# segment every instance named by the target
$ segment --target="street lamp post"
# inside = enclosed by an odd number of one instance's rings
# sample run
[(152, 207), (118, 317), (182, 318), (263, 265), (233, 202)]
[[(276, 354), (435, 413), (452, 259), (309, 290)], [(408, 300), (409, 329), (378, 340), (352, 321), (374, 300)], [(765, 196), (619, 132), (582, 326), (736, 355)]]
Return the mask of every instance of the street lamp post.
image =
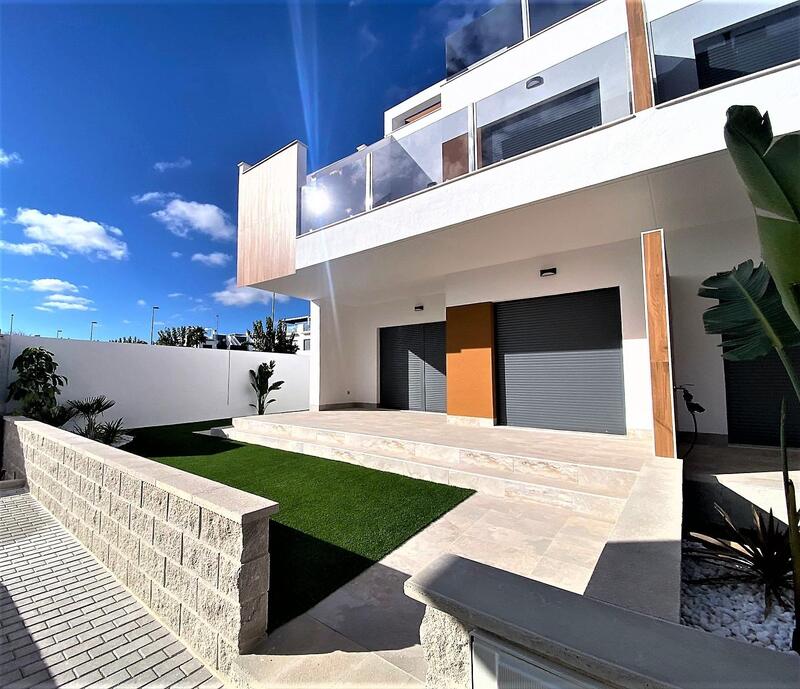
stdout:
[(14, 313), (11, 313), (10, 316), (10, 323), (9, 334), (12, 335), (13, 335), (13, 329)]
[(150, 345), (154, 344), (153, 343), (154, 324), (155, 318), (155, 312), (160, 308), (157, 306), (153, 306), (152, 309), (151, 317), (150, 340)]
[(216, 329), (215, 334), (216, 336), (219, 332), (219, 314), (217, 314), (216, 317)]
[(93, 339), (93, 333), (94, 327), (97, 323), (97, 321), (91, 321), (90, 330), (90, 341), (94, 340)]

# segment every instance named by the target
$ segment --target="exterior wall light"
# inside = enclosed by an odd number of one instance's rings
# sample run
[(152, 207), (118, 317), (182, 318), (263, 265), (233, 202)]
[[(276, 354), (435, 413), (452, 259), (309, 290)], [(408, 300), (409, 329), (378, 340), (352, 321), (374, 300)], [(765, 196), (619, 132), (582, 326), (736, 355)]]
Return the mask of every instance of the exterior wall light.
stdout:
[(424, 310), (424, 305), (415, 305), (414, 307), (414, 311), (417, 312), (425, 311)]
[(540, 269), (540, 277), (546, 277), (555, 276), (557, 273), (557, 268), (553, 267), (550, 268)]
[(543, 85), (544, 81), (543, 77), (539, 76), (534, 76), (527, 80), (525, 85), (526, 89), (532, 89), (539, 86)]

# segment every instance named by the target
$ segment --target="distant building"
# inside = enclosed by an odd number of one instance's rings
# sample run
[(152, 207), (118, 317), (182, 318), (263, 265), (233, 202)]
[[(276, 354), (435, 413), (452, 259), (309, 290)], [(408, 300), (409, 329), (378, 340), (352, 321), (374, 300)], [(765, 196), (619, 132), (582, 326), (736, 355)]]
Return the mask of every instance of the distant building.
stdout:
[(214, 329), (207, 329), (207, 339), (202, 348), (213, 349), (250, 350), (250, 339), (247, 333), (231, 333), (227, 334), (219, 333)]
[(298, 352), (309, 352), (311, 347), (310, 316), (301, 316), (285, 318), (280, 321), (286, 324), (287, 329), (287, 333), (294, 334), (295, 341), (299, 347)]

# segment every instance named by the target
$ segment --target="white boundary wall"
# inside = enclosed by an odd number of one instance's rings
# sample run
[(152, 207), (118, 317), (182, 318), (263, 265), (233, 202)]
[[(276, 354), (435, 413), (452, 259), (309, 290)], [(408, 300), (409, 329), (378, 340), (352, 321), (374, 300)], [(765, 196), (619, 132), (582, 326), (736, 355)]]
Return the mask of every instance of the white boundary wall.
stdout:
[[(103, 394), (117, 402), (106, 415), (106, 421), (122, 417), (126, 428), (183, 423), (240, 416), (256, 413), (249, 405), (256, 400), (249, 382), (249, 371), (265, 361), (276, 360), (275, 380), (285, 380), (284, 387), (273, 395), (276, 401), (268, 407), (270, 413), (303, 410), (308, 408), (309, 357), (286, 354), (187, 348), (7, 335), (0, 338), (0, 402), (5, 402), (7, 381), (13, 378), (10, 368), (14, 359), (27, 346), (40, 346), (50, 351), (59, 365), (58, 372), (68, 377), (68, 381), (59, 397), (60, 402)], [(12, 411), (10, 403), (5, 411)]]

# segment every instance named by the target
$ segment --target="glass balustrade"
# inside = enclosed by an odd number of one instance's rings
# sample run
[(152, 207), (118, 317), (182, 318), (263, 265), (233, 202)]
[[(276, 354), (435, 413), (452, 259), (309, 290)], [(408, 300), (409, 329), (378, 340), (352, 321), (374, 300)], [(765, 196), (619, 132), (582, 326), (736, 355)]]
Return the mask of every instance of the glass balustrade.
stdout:
[(631, 114), (631, 97), (628, 75), (627, 36), (623, 34), (558, 64), (533, 74), (528, 78), (478, 102), (476, 106), (477, 146), (477, 167), (484, 167)]
[(404, 135), (393, 135), (372, 146), (372, 206), (376, 207), (465, 174), (469, 171), (469, 145), (467, 108), (442, 118), (420, 129)]
[(772, 0), (738, 0), (734, 2), (720, 2), (716, 0), (702, 0), (650, 22), (650, 28), (655, 76), (656, 102), (660, 103), (800, 58), (800, 2), (789, 3)]
[(479, 16), (474, 20), (448, 35), (445, 39), (446, 74), (448, 78), (463, 71), (473, 64), (494, 53), (520, 42), (523, 38), (522, 8), (520, 0), (507, 0)]
[(597, 0), (529, 0), (529, 12), (531, 35), (535, 34), (592, 5), (596, 4)]
[(366, 211), (367, 191), (367, 163), (368, 149), (364, 149), (307, 176), (307, 184), (301, 188), (301, 234), (314, 230)]

